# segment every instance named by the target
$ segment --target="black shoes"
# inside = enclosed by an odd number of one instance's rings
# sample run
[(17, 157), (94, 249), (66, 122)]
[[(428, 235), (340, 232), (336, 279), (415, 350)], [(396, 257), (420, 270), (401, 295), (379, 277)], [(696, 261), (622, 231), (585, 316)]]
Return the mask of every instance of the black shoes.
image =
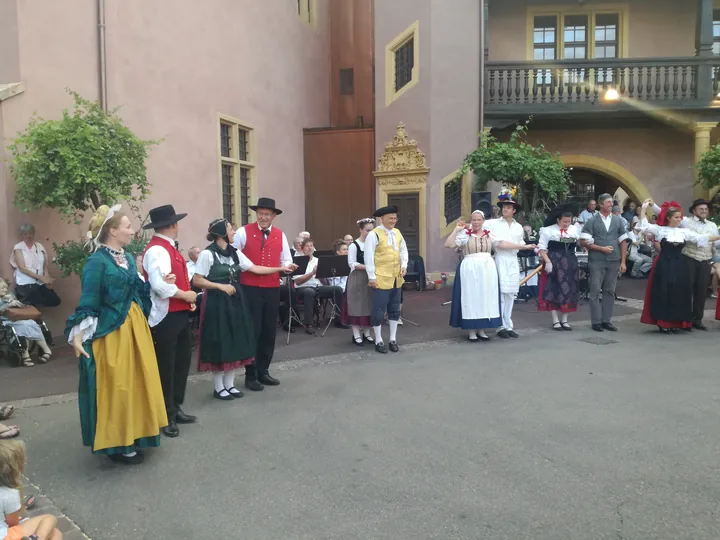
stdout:
[(235, 398), (231, 395), (228, 393), (225, 395), (216, 391), (213, 391), (213, 396), (215, 399), (227, 401), (233, 401)]
[(338, 320), (334, 323), (335, 327), (342, 329), (349, 329), (350, 327), (350, 326), (341, 322), (341, 321)]
[(592, 330), (596, 331), (597, 332), (603, 332), (603, 325), (599, 324), (592, 324)]
[(352, 339), (352, 343), (357, 346), (364, 346), (364, 339), (360, 337), (360, 341), (356, 341), (358, 340), (354, 337)]
[(259, 383), (266, 386), (276, 386), (280, 385), (280, 381), (277, 379), (269, 375), (269, 373), (259, 374), (258, 381)]
[(602, 323), (602, 328), (606, 330), (615, 332), (617, 329), (612, 323), (606, 322), (607, 323)]
[(179, 437), (180, 431), (175, 420), (170, 420), (168, 425), (162, 429), (163, 434), (168, 437), (172, 438)]
[(195, 416), (186, 414), (182, 409), (178, 407), (178, 411), (176, 415), (176, 422), (179, 424), (191, 424), (197, 422), (197, 417)]
[(704, 331), (706, 331), (709, 329), (700, 321), (696, 322), (695, 321), (692, 325), (693, 328)]
[(502, 329), (497, 332), (497, 336), (503, 339), (509, 339), (510, 337), (509, 333), (506, 329)]
[(387, 354), (388, 350), (388, 348), (381, 342), (377, 343), (375, 343), (375, 350), (379, 353), (383, 354)]
[(507, 332), (509, 337), (512, 338), (517, 338), (520, 336), (513, 330), (508, 330)]
[(245, 386), (248, 390), (258, 392), (258, 391), (262, 391), (264, 390), (264, 386), (254, 379), (248, 379), (246, 378), (245, 382)]
[(140, 452), (136, 452), (134, 456), (126, 456), (122, 454), (110, 454), (108, 458), (114, 462), (126, 465), (137, 465), (143, 463), (144, 459), (144, 455)]
[(243, 393), (233, 386), (232, 388), (226, 389), (227, 391), (233, 398), (238, 399), (242, 398), (244, 395)]
[(571, 326), (566, 322), (562, 322), (564, 323), (561, 323), (562, 330), (567, 331), (571, 331), (573, 330)]
[(389, 350), (394, 353), (399, 352), (399, 347), (396, 341), (390, 341), (389, 344)]

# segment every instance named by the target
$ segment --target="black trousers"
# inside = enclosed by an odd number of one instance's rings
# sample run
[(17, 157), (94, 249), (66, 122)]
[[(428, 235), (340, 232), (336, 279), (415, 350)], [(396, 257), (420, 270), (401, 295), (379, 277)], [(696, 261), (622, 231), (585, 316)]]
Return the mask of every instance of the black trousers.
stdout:
[(699, 261), (690, 257), (685, 256), (689, 268), (690, 284), (692, 291), (692, 322), (701, 322), (703, 319), (708, 288), (711, 281), (711, 261)]
[(188, 311), (168, 313), (161, 322), (151, 329), (158, 365), (167, 414), (169, 420), (174, 420), (178, 411), (178, 407), (182, 405), (184, 401), (191, 360), (191, 349), (189, 315)]
[(60, 305), (61, 301), (56, 292), (43, 284), (34, 284), (30, 285), (16, 286), (16, 296), (19, 301), (25, 304), (34, 306), (39, 308), (46, 307), (56, 307)]
[(256, 348), (255, 363), (246, 367), (246, 379), (256, 379), (259, 374), (267, 374), (274, 352), (280, 299), (281, 287), (266, 288), (243, 285), (243, 286), (252, 316), (257, 344)]
[(312, 326), (315, 302), (315, 298), (326, 299), (332, 299), (338, 310), (341, 308), (343, 292), (342, 288), (338, 286), (320, 286), (316, 287), (298, 287), (295, 294), (303, 299), (304, 322), (306, 326)]

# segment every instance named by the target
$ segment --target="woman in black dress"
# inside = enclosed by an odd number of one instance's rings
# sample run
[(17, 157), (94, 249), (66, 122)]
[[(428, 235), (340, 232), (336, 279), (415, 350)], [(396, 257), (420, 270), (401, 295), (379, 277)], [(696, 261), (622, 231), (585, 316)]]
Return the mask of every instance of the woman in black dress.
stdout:
[(207, 239), (212, 242), (198, 257), (192, 285), (204, 290), (200, 316), (200, 342), (198, 370), (214, 372), (214, 398), (227, 401), (244, 396), (234, 385), (235, 373), (237, 369), (253, 362), (256, 344), (250, 312), (242, 289), (239, 284), (239, 271), (247, 271), (261, 275), (292, 271), (291, 267), (266, 267), (254, 265), (244, 254), (232, 246), (235, 231), (231, 224), (224, 219), (217, 219), (210, 223)]

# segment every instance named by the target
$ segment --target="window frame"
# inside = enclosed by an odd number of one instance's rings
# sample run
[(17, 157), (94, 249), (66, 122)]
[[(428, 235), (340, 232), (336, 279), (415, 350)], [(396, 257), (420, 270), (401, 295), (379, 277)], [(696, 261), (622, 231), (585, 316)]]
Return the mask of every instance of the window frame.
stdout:
[[(217, 129), (218, 145), (218, 171), (220, 183), (220, 206), (223, 217), (227, 218), (224, 188), (225, 174), (225, 167), (231, 167), (232, 185), (232, 217), (231, 221), (236, 228), (251, 222), (250, 207), (251, 199), (257, 192), (257, 158), (256, 132), (254, 127), (236, 118), (226, 115), (218, 115)], [(230, 156), (223, 155), (224, 146), (223, 126), (229, 126), (229, 138)], [(245, 134), (244, 141), (245, 153), (241, 160), (241, 131)]]
[[(416, 21), (398, 35), (386, 46), (385, 65), (386, 106), (388, 106), (418, 84), (420, 71), (419, 67), (420, 61), (420, 57), (419, 53), (420, 47), (419, 21)], [(413, 42), (413, 66), (411, 72), (411, 78), (406, 84), (399, 89), (395, 89), (396, 58), (396, 54), (399, 49), (408, 44), (412, 40)]]

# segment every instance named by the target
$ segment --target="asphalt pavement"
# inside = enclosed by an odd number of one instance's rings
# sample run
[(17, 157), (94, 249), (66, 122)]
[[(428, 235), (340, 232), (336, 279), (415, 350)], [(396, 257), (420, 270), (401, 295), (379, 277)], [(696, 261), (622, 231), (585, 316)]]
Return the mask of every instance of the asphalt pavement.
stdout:
[(76, 402), (23, 408), (14, 416), (28, 442), (28, 478), (93, 540), (128, 539), (169, 540), (231, 538), (254, 540), (597, 539), (720, 539), (720, 430), (718, 348), (720, 324), (712, 321), (710, 331), (664, 337), (638, 322), (637, 313), (618, 317), (619, 332), (598, 334), (579, 324), (573, 332), (524, 329), (521, 339), (474, 344), (458, 338), (407, 345), (399, 354), (377, 355), (368, 347), (338, 354), (287, 361), (274, 369), (283, 384), (229, 403), (212, 400), (209, 380), (199, 376), (190, 384), (186, 410), (201, 416), (198, 425), (181, 426), (181, 436), (149, 452), (142, 467), (120, 467), (82, 447)]

